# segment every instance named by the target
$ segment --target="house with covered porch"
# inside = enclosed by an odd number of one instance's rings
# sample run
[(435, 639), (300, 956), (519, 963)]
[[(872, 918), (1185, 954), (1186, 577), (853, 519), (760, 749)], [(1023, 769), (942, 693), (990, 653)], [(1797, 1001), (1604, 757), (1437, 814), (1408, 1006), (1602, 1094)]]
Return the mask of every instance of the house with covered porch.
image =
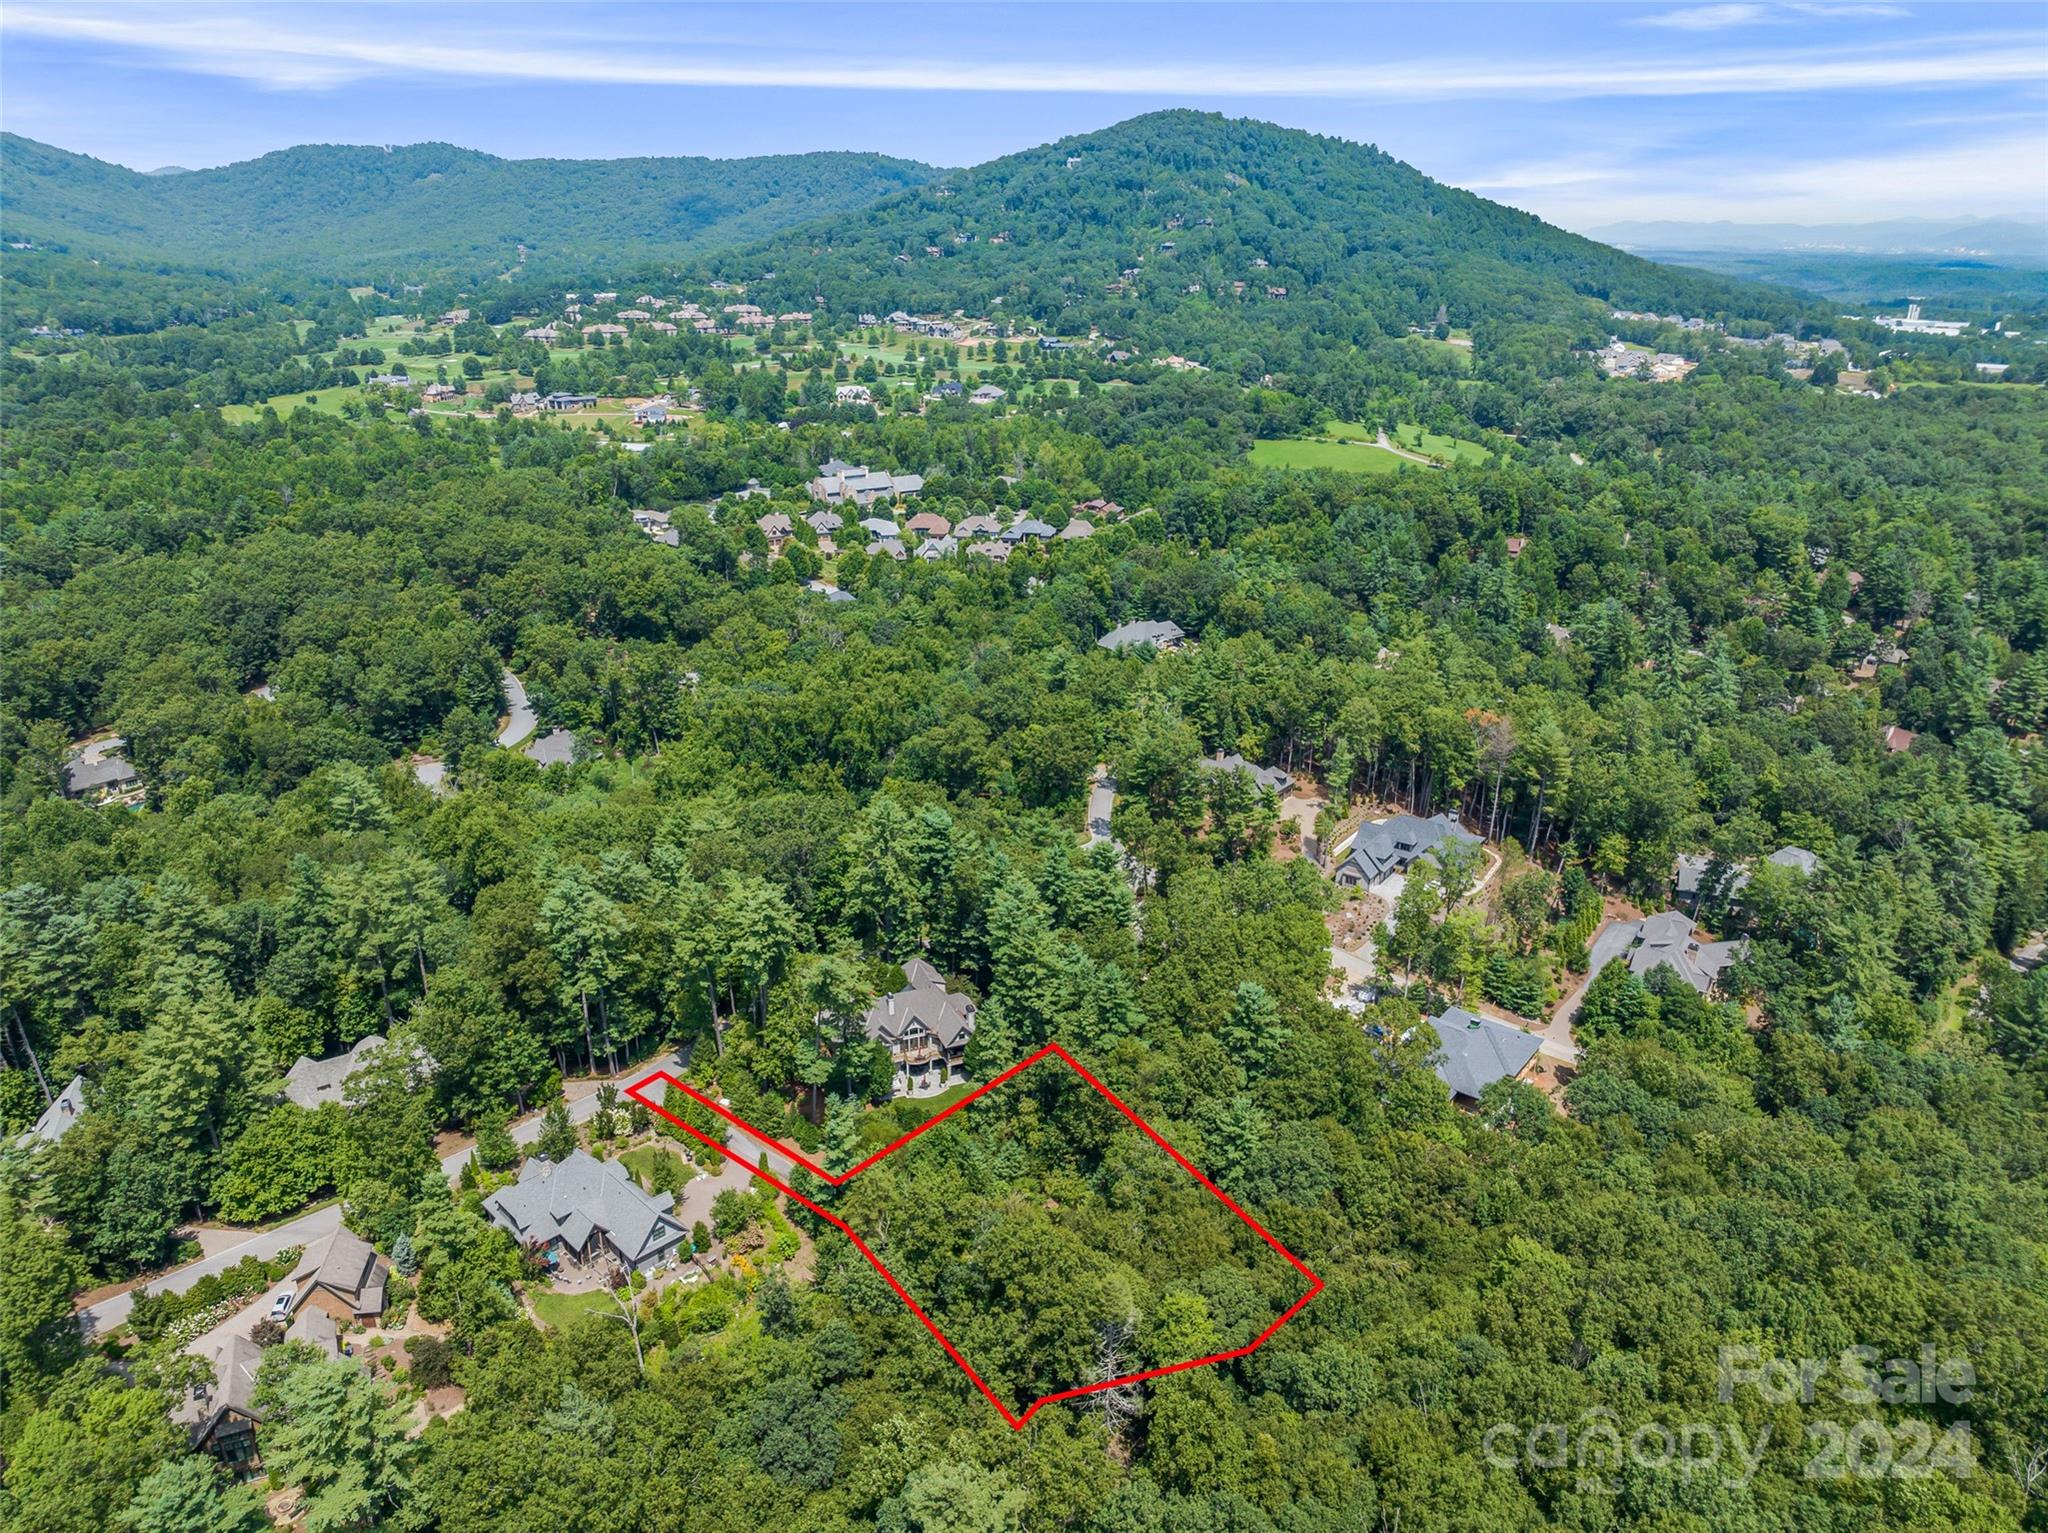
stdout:
[(965, 1050), (975, 1028), (976, 1006), (970, 997), (950, 991), (938, 970), (920, 958), (904, 964), (905, 988), (876, 1000), (863, 1017), (867, 1036), (888, 1048), (895, 1067), (895, 1090), (898, 1095), (917, 1094), (938, 1088), (965, 1074)]

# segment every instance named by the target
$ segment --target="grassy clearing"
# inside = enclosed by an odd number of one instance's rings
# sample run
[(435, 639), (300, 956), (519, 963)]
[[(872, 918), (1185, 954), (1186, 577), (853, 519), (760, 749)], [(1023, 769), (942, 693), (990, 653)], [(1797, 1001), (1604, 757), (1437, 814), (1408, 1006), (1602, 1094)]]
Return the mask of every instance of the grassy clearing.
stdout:
[(313, 391), (298, 391), (277, 396), (261, 403), (221, 406), (221, 415), (230, 425), (257, 421), (266, 408), (273, 409), (280, 417), (287, 416), (297, 409), (310, 409), (316, 413), (339, 416), (344, 400), (363, 398), (363, 392), (359, 386), (340, 385)]
[(1482, 465), (1490, 461), (1492, 454), (1480, 444), (1424, 431), (1419, 425), (1400, 425), (1389, 435), (1396, 444), (1410, 451), (1418, 452), (1450, 464)]
[(1409, 343), (1426, 350), (1440, 358), (1446, 358), (1462, 369), (1470, 369), (1473, 349), (1469, 332), (1453, 330), (1449, 339), (1438, 339), (1432, 334), (1409, 334), (1405, 338)]
[(1406, 466), (1403, 460), (1367, 441), (1316, 439), (1260, 439), (1253, 444), (1248, 460), (1255, 466), (1293, 470), (1331, 469), (1343, 472), (1382, 474), (1393, 473)]
[(605, 1312), (616, 1312), (616, 1304), (609, 1293), (601, 1290), (582, 1294), (563, 1294), (535, 1287), (528, 1290), (529, 1301), (536, 1315), (548, 1329), (558, 1331), (580, 1316)]

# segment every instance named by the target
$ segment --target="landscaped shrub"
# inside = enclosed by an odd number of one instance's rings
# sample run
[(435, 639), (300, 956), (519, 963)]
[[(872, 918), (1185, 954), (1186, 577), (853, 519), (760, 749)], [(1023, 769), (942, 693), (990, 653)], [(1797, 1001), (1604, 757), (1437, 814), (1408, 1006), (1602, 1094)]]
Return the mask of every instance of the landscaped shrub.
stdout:
[(412, 1381), (423, 1389), (433, 1389), (445, 1387), (455, 1382), (456, 1350), (443, 1340), (432, 1336), (414, 1336), (407, 1339), (405, 1345)]
[(208, 1326), (189, 1327), (186, 1323), (195, 1315), (217, 1311), (219, 1320), (234, 1312), (241, 1301), (265, 1290), (295, 1269), (303, 1249), (293, 1246), (267, 1262), (250, 1255), (221, 1273), (204, 1275), (183, 1292), (137, 1293), (130, 1312), (129, 1325), (142, 1342), (153, 1342), (175, 1329), (188, 1338), (204, 1331)]

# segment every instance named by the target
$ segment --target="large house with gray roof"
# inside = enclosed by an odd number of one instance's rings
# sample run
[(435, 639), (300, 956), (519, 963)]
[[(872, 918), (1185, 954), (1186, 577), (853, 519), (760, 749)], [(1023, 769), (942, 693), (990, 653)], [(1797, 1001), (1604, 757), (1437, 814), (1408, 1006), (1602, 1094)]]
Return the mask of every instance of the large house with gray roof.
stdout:
[(517, 1182), (494, 1192), (484, 1200), (485, 1214), (527, 1248), (541, 1250), (550, 1262), (578, 1268), (613, 1263), (628, 1271), (654, 1271), (671, 1265), (690, 1234), (674, 1213), (670, 1194), (646, 1195), (625, 1167), (617, 1161), (599, 1161), (580, 1148), (557, 1164), (540, 1155), (525, 1161)]
[(1108, 632), (1097, 641), (1098, 647), (1119, 653), (1149, 645), (1163, 651), (1177, 650), (1187, 639), (1180, 626), (1170, 620), (1156, 621), (1142, 620), (1124, 624)]
[(1282, 796), (1291, 789), (1292, 779), (1289, 773), (1277, 768), (1261, 767), (1240, 755), (1219, 753), (1198, 761), (1198, 766), (1206, 772), (1236, 772), (1249, 776), (1256, 786)]
[(1664, 911), (1633, 922), (1615, 922), (1602, 929), (1591, 944), (1588, 969), (1589, 981), (1609, 962), (1623, 958), (1636, 977), (1646, 979), (1657, 967), (1668, 967), (1694, 989), (1704, 995), (1715, 987), (1723, 971), (1746, 951), (1746, 941), (1701, 941), (1692, 919), (1680, 911)]
[(97, 804), (128, 803), (140, 797), (144, 786), (137, 770), (122, 753), (126, 747), (125, 739), (114, 737), (90, 743), (76, 753), (62, 768), (64, 796)]
[[(1695, 906), (1703, 899), (1714, 901), (1730, 899), (1747, 887), (1751, 877), (1750, 868), (1743, 862), (1724, 859), (1713, 853), (1681, 853), (1674, 862), (1674, 891), (1680, 903), (1689, 907)], [(1819, 857), (1804, 848), (1788, 845), (1772, 853), (1765, 861), (1770, 866), (1794, 871), (1803, 877), (1811, 877), (1818, 867)]]
[(1426, 818), (1404, 813), (1378, 823), (1365, 825), (1356, 833), (1345, 857), (1333, 871), (1333, 879), (1339, 886), (1372, 889), (1426, 858), (1434, 860), (1439, 848), (1454, 841), (1479, 846), (1481, 838), (1464, 829), (1450, 814), (1442, 813)]
[(895, 1089), (898, 1094), (913, 1093), (963, 1075), (965, 1048), (975, 1029), (976, 1005), (969, 997), (949, 991), (940, 973), (923, 959), (913, 959), (903, 966), (907, 982), (902, 990), (877, 999), (864, 1015), (864, 1027), (869, 1038), (888, 1047), (895, 1066)]
[(812, 499), (833, 506), (852, 504), (864, 509), (878, 501), (893, 501), (920, 494), (924, 486), (923, 476), (914, 474), (896, 474), (833, 460), (821, 467), (819, 474), (808, 482), (807, 490)]
[(261, 1418), (252, 1403), (263, 1350), (246, 1334), (218, 1331), (210, 1335), (209, 1344), (193, 1352), (208, 1364), (213, 1374), (212, 1382), (195, 1382), (171, 1410), (171, 1421), (186, 1428), (190, 1449), (210, 1455), (237, 1479), (249, 1479), (261, 1468), (255, 1433)]
[(1539, 1052), (1538, 1037), (1502, 1022), (1453, 1006), (1438, 1016), (1425, 1018), (1437, 1035), (1439, 1047), (1433, 1058), (1435, 1071), (1457, 1101), (1476, 1102), (1486, 1087), (1497, 1080), (1519, 1078)]
[[(363, 1038), (344, 1053), (317, 1060), (301, 1055), (285, 1075), (284, 1096), (296, 1105), (311, 1111), (329, 1102), (354, 1105), (344, 1091), (348, 1079), (368, 1064), (376, 1053), (387, 1044), (382, 1035), (372, 1034)], [(423, 1053), (415, 1049), (415, 1075), (423, 1080), (432, 1073), (431, 1063)]]

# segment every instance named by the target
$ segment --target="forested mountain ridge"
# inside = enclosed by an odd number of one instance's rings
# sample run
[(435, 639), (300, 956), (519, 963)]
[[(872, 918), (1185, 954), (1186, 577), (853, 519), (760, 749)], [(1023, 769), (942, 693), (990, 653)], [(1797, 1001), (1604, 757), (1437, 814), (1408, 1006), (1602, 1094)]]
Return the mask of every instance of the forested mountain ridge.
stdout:
[(1549, 225), (1534, 216), (1444, 184), (1372, 147), (1256, 121), (1178, 110), (1143, 116), (933, 179), (849, 218), (795, 228), (748, 252), (745, 266), (778, 274), (763, 302), (794, 303), (822, 293), (829, 305), (1026, 315), (1074, 334), (1091, 327), (1151, 344), (1206, 348), (1212, 366), (1229, 347), (1321, 350), (1434, 322), (1441, 307), (1452, 326), (1521, 322), (1582, 325), (1596, 313), (1585, 297), (1637, 308), (1793, 322), (1805, 306), (1784, 291), (1658, 265)]
[(88, 253), (136, 256), (243, 271), (279, 264), (346, 277), (411, 276), (442, 269), (478, 273), (512, 267), (524, 242), (533, 261), (558, 262), (659, 254), (760, 239), (785, 226), (856, 207), (936, 174), (930, 166), (880, 155), (834, 152), (721, 160), (696, 157), (640, 157), (603, 161), (511, 160), (438, 142), (401, 146), (301, 145), (228, 166), (173, 175), (143, 174), (8, 133), (0, 136), (9, 196), (0, 220), (7, 239), (73, 246)]

